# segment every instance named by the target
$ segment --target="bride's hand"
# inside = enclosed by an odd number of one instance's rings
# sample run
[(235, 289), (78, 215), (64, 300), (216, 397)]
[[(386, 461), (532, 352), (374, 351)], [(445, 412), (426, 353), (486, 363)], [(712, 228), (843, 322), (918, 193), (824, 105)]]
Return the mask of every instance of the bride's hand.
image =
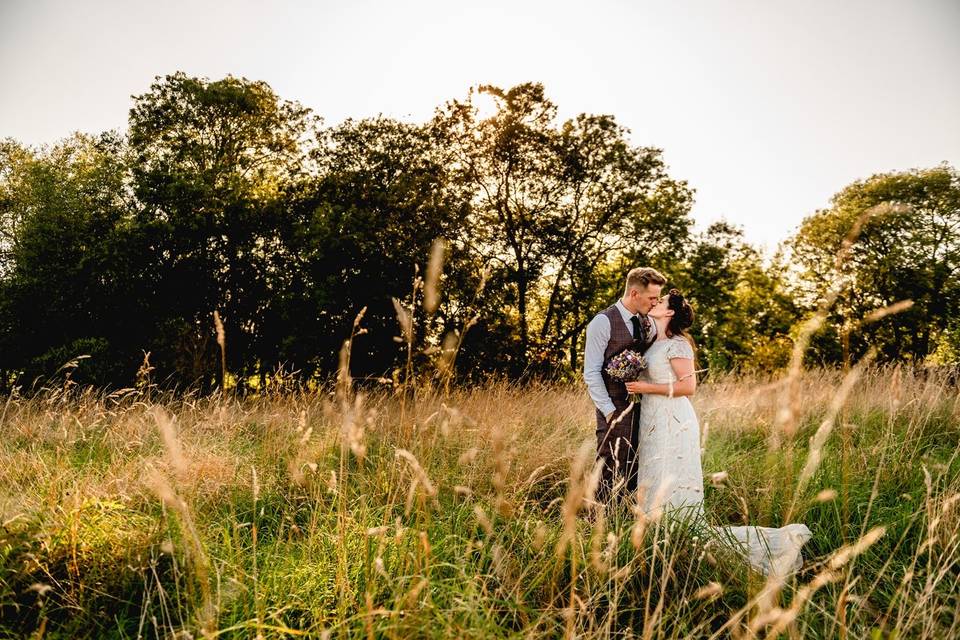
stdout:
[(645, 393), (645, 383), (642, 381), (635, 381), (633, 382), (627, 382), (625, 386), (628, 393)]

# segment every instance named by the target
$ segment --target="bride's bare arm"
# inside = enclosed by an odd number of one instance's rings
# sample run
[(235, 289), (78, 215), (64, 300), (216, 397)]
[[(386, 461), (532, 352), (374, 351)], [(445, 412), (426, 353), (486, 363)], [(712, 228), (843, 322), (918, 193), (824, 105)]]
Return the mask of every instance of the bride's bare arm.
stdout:
[(685, 396), (693, 396), (696, 391), (696, 374), (694, 370), (694, 360), (687, 358), (670, 358), (670, 364), (678, 380), (671, 384), (652, 383), (644, 381), (631, 382), (626, 384), (627, 391), (631, 393), (652, 394), (674, 397)]

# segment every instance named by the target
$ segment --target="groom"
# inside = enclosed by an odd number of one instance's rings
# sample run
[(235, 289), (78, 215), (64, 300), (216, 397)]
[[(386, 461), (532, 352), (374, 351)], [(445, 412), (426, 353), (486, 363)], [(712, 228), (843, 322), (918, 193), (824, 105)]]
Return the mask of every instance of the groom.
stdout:
[(610, 378), (605, 370), (609, 358), (638, 340), (636, 347), (643, 352), (656, 337), (656, 326), (646, 315), (658, 303), (667, 278), (653, 268), (641, 267), (628, 271), (624, 293), (621, 299), (594, 317), (587, 327), (584, 360), (584, 378), (590, 395), (596, 407), (598, 449), (597, 460), (603, 465), (598, 497), (601, 501), (608, 501), (618, 480), (623, 481), (628, 492), (636, 489), (636, 469), (633, 463), (635, 451), (638, 442), (639, 404), (628, 411), (629, 401), (625, 385)]

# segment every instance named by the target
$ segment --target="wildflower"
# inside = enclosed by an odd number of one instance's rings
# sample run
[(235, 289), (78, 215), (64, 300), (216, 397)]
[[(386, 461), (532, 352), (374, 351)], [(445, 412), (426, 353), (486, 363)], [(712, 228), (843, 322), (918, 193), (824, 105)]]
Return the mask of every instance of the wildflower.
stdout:
[[(609, 359), (606, 369), (606, 372), (610, 378), (624, 383), (631, 382), (638, 380), (641, 374), (647, 367), (647, 363), (644, 357), (638, 352), (627, 348)], [(635, 403), (638, 399), (635, 394), (631, 394), (630, 400)]]

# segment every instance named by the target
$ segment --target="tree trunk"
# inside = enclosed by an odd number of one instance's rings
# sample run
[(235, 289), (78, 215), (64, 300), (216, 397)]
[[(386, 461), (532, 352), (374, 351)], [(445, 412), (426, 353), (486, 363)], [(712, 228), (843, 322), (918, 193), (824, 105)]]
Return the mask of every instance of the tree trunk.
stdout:
[(575, 372), (578, 367), (578, 346), (579, 332), (575, 332), (570, 338), (569, 354), (571, 370)]

